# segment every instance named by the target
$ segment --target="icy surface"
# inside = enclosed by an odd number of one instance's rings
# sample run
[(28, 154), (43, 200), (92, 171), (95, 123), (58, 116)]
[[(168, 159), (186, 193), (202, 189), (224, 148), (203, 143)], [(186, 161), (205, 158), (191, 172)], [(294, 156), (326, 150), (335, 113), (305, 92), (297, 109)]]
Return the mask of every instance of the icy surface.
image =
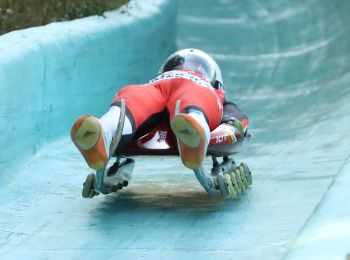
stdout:
[(350, 2), (338, 0), (256, 1), (236, 1), (226, 0), (214, 1), (180, 0), (177, 44), (179, 48), (192, 47), (203, 49), (213, 55), (222, 66), (228, 97), (236, 102), (250, 117), (254, 140), (235, 159), (247, 162), (253, 172), (253, 184), (240, 199), (227, 203), (219, 197), (208, 197), (196, 181), (193, 174), (182, 166), (178, 158), (137, 158), (134, 179), (123, 192), (107, 196), (99, 196), (91, 200), (82, 199), (80, 193), (85, 176), (89, 171), (79, 153), (74, 149), (68, 137), (47, 144), (12, 177), (1, 191), (0, 238), (0, 257), (8, 258), (103, 259), (119, 258), (124, 259), (280, 259), (287, 256), (291, 259), (319, 259), (332, 257), (343, 260), (350, 251), (349, 231), (349, 203), (343, 196), (348, 196), (349, 176), (350, 118), (350, 43), (349, 20)]

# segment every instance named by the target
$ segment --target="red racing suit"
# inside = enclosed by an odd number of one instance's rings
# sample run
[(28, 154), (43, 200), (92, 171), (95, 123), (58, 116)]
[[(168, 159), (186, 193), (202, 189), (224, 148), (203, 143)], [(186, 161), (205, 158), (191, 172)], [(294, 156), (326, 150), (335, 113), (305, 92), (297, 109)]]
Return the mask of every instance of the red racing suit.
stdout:
[(113, 100), (112, 105), (118, 105), (121, 99), (124, 99), (126, 103), (127, 115), (130, 120), (133, 127), (133, 132), (142, 125), (147, 124), (153, 116), (166, 111), (170, 120), (174, 117), (177, 99), (181, 101), (180, 112), (185, 113), (191, 109), (196, 109), (202, 111), (211, 130), (215, 129), (221, 122), (223, 112), (224, 96), (224, 91), (214, 89), (210, 83), (199, 75), (190, 71), (185, 71), (173, 70), (161, 74), (144, 85), (130, 85), (123, 88), (117, 92)]

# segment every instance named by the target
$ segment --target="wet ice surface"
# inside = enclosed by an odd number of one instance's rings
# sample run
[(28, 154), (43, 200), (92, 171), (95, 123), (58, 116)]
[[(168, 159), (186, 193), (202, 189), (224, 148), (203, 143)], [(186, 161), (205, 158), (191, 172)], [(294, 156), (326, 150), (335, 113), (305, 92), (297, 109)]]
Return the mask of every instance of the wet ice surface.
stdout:
[(12, 179), (6, 196), (1, 195), (2, 213), (0, 217), (0, 229), (1, 253), (2, 257), (26, 257), (29, 253), (33, 258), (53, 255), (68, 258), (84, 257), (90, 259), (97, 257), (107, 258), (112, 256), (142, 258), (151, 258), (161, 255), (170, 259), (201, 257), (231, 259), (235, 256), (245, 258), (258, 258), (262, 253), (272, 259), (280, 257), (288, 244), (312, 210), (335, 173), (330, 170), (340, 162), (340, 158), (334, 158), (333, 162), (326, 164), (319, 158), (319, 168), (329, 167), (330, 171), (322, 176), (314, 177), (310, 169), (305, 169), (296, 175), (286, 172), (288, 167), (281, 168), (281, 174), (276, 174), (278, 166), (272, 167), (268, 161), (257, 156), (246, 158), (254, 173), (254, 182), (252, 187), (246, 191), (240, 199), (230, 202), (223, 201), (219, 196), (209, 197), (198, 184), (193, 174), (182, 166), (178, 159), (174, 157), (148, 158), (137, 158), (134, 177), (129, 187), (119, 193), (87, 199), (81, 198), (81, 189), (85, 176), (90, 171), (84, 164), (80, 155), (74, 148), (69, 139), (63, 139), (45, 147)]
[(137, 158), (134, 177), (128, 188), (119, 193), (87, 200), (81, 198), (81, 188), (85, 177), (90, 171), (68, 138), (49, 144), (42, 149), (5, 183), (8, 188), (0, 190), (0, 257), (32, 258), (105, 259), (115, 257), (133, 259), (261, 259), (281, 259), (319, 203), (333, 180), (341, 170), (349, 154), (350, 136), (348, 132), (349, 118), (349, 54), (348, 33), (345, 25), (349, 4), (339, 1), (263, 1), (246, 1), (244, 5), (231, 1), (201, 1), (201, 7), (194, 1), (180, 1), (178, 34), (178, 48), (197, 47), (209, 52), (222, 64), (228, 97), (236, 102), (250, 116), (253, 141), (234, 159), (247, 162), (253, 173), (253, 185), (238, 200), (225, 202), (219, 196), (209, 197), (200, 186), (191, 172), (183, 167), (177, 157)]

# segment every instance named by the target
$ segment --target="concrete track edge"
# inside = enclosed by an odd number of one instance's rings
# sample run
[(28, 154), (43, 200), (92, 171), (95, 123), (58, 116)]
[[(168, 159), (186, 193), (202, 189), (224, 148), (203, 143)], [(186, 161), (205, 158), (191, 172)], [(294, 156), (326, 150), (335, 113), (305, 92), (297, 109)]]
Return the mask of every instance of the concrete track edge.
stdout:
[(0, 144), (3, 148), (0, 152), (0, 161), (3, 171), (0, 177), (0, 183), (6, 182), (25, 160), (38, 151), (44, 144), (63, 136), (67, 136), (72, 122), (83, 113), (98, 115), (107, 110), (113, 96), (117, 89), (127, 84), (144, 82), (154, 75), (164, 58), (175, 49), (176, 1), (170, 0), (131, 0), (126, 6), (114, 11), (106, 12), (104, 16), (93, 16), (72, 21), (55, 23), (44, 26), (11, 32), (0, 37)]

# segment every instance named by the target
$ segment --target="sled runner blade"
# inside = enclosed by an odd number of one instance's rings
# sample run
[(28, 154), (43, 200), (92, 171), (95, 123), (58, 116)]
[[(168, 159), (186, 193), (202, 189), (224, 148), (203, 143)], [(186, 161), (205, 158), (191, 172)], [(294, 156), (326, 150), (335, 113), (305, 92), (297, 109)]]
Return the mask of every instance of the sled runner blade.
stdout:
[(193, 170), (197, 178), (197, 179), (208, 194), (211, 194), (218, 193), (218, 190), (216, 189), (214, 184), (212, 178), (208, 177), (208, 175), (202, 165), (200, 167), (194, 170)]

